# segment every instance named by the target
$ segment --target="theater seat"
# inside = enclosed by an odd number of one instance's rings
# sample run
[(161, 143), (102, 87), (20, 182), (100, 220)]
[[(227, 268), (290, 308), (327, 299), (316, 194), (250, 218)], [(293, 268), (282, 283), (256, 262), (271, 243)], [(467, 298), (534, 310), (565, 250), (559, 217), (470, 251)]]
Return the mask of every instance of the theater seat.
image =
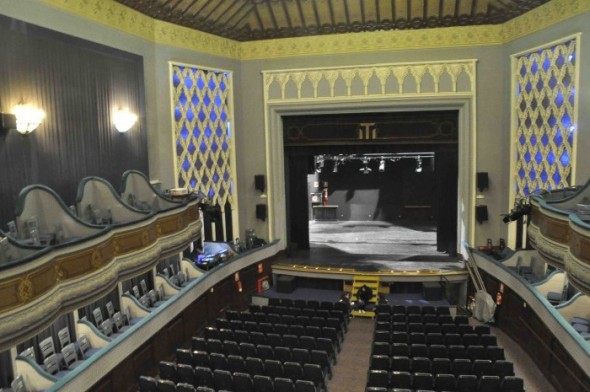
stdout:
[(519, 377), (513, 376), (505, 376), (501, 383), (501, 391), (504, 392), (523, 392), (524, 390), (524, 385), (523, 381), (524, 380)]
[(140, 376), (139, 378), (139, 382), (140, 392), (157, 392), (157, 380), (154, 378), (146, 376)]

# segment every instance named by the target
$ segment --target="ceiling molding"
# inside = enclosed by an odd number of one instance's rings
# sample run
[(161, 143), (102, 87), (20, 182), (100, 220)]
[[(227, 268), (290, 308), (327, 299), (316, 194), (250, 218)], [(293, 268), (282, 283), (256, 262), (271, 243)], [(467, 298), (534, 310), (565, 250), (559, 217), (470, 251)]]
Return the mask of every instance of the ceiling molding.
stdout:
[(382, 31), (325, 35), (244, 42), (236, 41), (154, 19), (112, 0), (40, 0), (49, 5), (109, 27), (155, 43), (237, 60), (254, 60), (316, 55), (328, 55), (400, 50), (483, 46), (498, 45), (515, 40), (590, 10), (590, 2), (575, 0), (553, 0), (501, 25), (489, 25), (454, 27), (430, 29)]

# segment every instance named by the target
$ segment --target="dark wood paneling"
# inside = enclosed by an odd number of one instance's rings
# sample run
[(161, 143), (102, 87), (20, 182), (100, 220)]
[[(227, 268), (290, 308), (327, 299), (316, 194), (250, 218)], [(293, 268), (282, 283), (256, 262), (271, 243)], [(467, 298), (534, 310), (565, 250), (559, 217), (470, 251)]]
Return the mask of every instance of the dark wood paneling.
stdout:
[[(496, 324), (528, 353), (536, 364), (557, 390), (562, 391), (590, 392), (590, 380), (549, 329), (544, 322), (525, 301), (507, 286), (505, 285), (502, 304), (496, 310)], [(480, 270), (487, 289), (499, 288), (500, 283), (496, 278)]]
[(156, 376), (158, 372), (158, 363), (163, 360), (173, 360), (176, 348), (191, 346), (191, 337), (199, 335), (205, 326), (213, 324), (215, 318), (222, 316), (225, 309), (238, 309), (245, 308), (251, 300), (251, 295), (256, 292), (258, 278), (262, 276), (271, 276), (271, 263), (278, 258), (274, 257), (262, 261), (262, 271), (258, 273), (258, 263), (250, 266), (240, 271), (240, 278), (243, 282), (243, 293), (238, 293), (236, 280), (233, 274), (220, 282), (211, 290), (207, 291), (192, 303), (186, 307), (180, 315), (172, 320), (126, 359), (122, 360), (120, 364), (89, 390), (95, 392), (111, 391), (124, 392), (138, 391), (138, 380), (140, 375)]

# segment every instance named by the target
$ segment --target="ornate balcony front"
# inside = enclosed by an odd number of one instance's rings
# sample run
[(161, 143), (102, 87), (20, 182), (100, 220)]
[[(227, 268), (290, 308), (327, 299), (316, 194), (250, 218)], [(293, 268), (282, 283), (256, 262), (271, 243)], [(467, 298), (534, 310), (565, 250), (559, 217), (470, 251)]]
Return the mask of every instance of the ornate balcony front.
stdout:
[[(141, 212), (110, 197), (108, 212), (112, 211), (112, 220), (105, 222), (90, 222), (74, 214), (54, 191), (44, 186), (36, 185), (24, 188), (19, 197), (16, 212), (17, 237), (0, 238), (2, 244), (0, 260), (0, 351), (16, 344), (50, 325), (59, 315), (81, 307), (113, 290), (119, 282), (153, 268), (160, 259), (178, 253), (200, 238), (202, 224), (199, 213), (199, 200), (194, 198), (181, 202), (172, 202), (165, 199), (157, 203), (160, 207)], [(117, 216), (133, 216), (133, 220), (117, 221)], [(95, 197), (93, 207), (100, 204)], [(32, 224), (36, 232), (29, 230)]]
[(577, 187), (543, 193), (532, 197), (532, 216), (528, 231), (530, 243), (538, 250), (539, 254), (545, 258), (549, 264), (568, 272), (568, 277), (575, 287), (590, 295), (590, 182), (583, 187)]

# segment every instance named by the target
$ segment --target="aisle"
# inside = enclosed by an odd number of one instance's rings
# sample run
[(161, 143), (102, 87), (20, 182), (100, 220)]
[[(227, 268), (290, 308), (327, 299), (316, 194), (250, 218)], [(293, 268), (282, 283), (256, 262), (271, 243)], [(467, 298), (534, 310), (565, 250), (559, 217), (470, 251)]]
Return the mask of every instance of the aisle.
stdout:
[(345, 337), (341, 352), (338, 356), (338, 363), (332, 368), (333, 376), (328, 385), (328, 392), (361, 392), (365, 390), (366, 384), (373, 338), (375, 320), (364, 318), (353, 318), (348, 325), (348, 331)]

